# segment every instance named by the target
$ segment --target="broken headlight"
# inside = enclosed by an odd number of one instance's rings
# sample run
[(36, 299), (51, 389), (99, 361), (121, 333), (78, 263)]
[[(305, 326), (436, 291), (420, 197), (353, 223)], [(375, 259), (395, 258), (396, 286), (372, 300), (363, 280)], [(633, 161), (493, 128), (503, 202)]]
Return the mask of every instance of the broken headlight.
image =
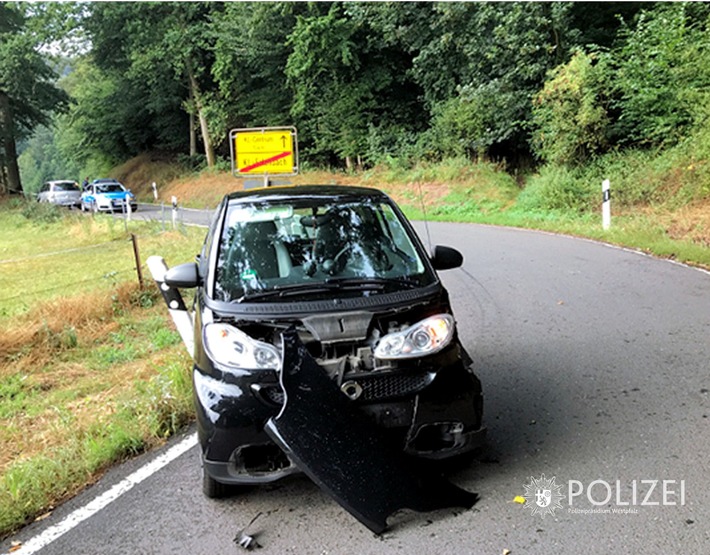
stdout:
[(203, 331), (203, 340), (206, 351), (212, 360), (219, 364), (233, 368), (244, 369), (252, 369), (277, 370), (280, 365), (280, 353), (273, 345), (251, 338), (236, 327), (221, 323), (211, 323), (204, 326)]
[(452, 339), (455, 327), (454, 318), (448, 314), (440, 314), (425, 319), (403, 330), (383, 336), (374, 351), (374, 357), (381, 359), (414, 358), (434, 353), (444, 348)]

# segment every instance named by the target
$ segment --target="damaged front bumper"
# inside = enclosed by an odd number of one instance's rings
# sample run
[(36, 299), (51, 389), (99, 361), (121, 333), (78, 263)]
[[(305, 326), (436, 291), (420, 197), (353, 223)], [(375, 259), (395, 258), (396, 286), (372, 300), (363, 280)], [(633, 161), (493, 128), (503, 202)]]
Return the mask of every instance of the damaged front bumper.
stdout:
[(266, 432), (310, 478), (344, 508), (376, 534), (382, 533), (387, 527), (387, 518), (396, 511), (406, 508), (418, 511), (431, 511), (447, 507), (471, 508), (477, 499), (477, 495), (456, 486), (435, 473), (425, 471), (412, 464), (408, 457), (392, 444), (379, 428), (366, 421), (357, 409), (341, 392), (335, 383), (324, 373), (299, 340), (295, 332), (284, 332), (283, 337), (284, 359), (294, 362), (285, 366), (279, 378), (285, 394), (285, 402), (277, 416), (266, 423)]
[[(376, 376), (353, 377), (342, 384), (340, 393), (345, 403), (354, 407), (366, 420), (380, 428), (402, 452), (420, 458), (439, 460), (458, 456), (480, 447), (485, 441), (485, 429), (482, 425), (482, 401), (480, 381), (458, 359), (436, 372), (423, 373), (423, 377), (407, 380), (407, 372), (381, 373)], [(205, 470), (220, 483), (251, 484), (272, 482), (297, 471), (296, 467), (273, 443), (263, 429), (267, 421), (278, 414), (284, 402), (284, 393), (275, 371), (243, 371), (239, 377), (218, 371), (209, 376), (196, 367), (192, 375)], [(349, 399), (347, 388), (356, 386), (364, 391), (356, 400)], [(284, 358), (285, 367), (292, 367), (295, 362)]]

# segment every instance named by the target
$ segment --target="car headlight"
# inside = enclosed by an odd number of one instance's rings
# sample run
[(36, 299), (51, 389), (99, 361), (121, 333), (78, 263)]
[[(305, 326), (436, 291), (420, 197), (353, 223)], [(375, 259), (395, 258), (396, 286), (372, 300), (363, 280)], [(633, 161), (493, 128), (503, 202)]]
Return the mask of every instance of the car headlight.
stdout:
[(229, 367), (239, 369), (250, 369), (277, 370), (280, 366), (280, 352), (272, 345), (254, 339), (233, 326), (221, 323), (211, 323), (204, 326), (203, 331), (203, 343), (209, 357), (217, 363)]
[(441, 314), (424, 319), (404, 330), (388, 334), (382, 337), (375, 349), (374, 356), (380, 359), (414, 358), (434, 353), (439, 351), (449, 344), (454, 334), (455, 324), (453, 316), (446, 314)]

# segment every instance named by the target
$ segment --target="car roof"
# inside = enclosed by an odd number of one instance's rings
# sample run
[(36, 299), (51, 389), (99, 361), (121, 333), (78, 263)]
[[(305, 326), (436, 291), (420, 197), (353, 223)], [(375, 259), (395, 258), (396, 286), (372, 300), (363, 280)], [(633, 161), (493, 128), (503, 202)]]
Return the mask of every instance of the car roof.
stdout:
[(234, 192), (226, 196), (230, 203), (237, 203), (269, 200), (274, 202), (308, 198), (318, 198), (346, 202), (373, 200), (389, 200), (388, 196), (380, 190), (365, 187), (353, 186), (323, 185), (301, 185), (299, 186), (286, 186), (270, 187)]
[(72, 184), (76, 184), (77, 183), (73, 180), (50, 180), (52, 181), (47, 181), (46, 184), (54, 185), (55, 184), (65, 184), (67, 183)]

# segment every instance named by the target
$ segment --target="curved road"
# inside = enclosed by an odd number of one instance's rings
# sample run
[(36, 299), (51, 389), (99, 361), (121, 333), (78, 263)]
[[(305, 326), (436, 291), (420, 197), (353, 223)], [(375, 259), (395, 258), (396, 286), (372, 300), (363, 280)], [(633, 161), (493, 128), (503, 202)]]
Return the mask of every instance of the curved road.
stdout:
[[(462, 340), (473, 357), (484, 386), (489, 446), (476, 461), (450, 478), (482, 497), (471, 511), (446, 510), (431, 514), (401, 513), (390, 519), (391, 530), (377, 538), (304, 477), (296, 477), (222, 501), (207, 500), (201, 495), (196, 446), (40, 551), (41, 555), (72, 554), (178, 553), (223, 554), (241, 551), (232, 538), (259, 513), (263, 513), (249, 529), (263, 546), (261, 553), (365, 554), (412, 553), (530, 554), (567, 553), (707, 553), (710, 538), (710, 274), (597, 243), (543, 233), (475, 225), (430, 223), (433, 242), (458, 247), (465, 255), (464, 268), (441, 273), (452, 298)], [(100, 483), (13, 538), (26, 542), (157, 455), (149, 454), (111, 472)], [(545, 476), (556, 510), (513, 502), (515, 497), (533, 493), (533, 479), (541, 483)]]

